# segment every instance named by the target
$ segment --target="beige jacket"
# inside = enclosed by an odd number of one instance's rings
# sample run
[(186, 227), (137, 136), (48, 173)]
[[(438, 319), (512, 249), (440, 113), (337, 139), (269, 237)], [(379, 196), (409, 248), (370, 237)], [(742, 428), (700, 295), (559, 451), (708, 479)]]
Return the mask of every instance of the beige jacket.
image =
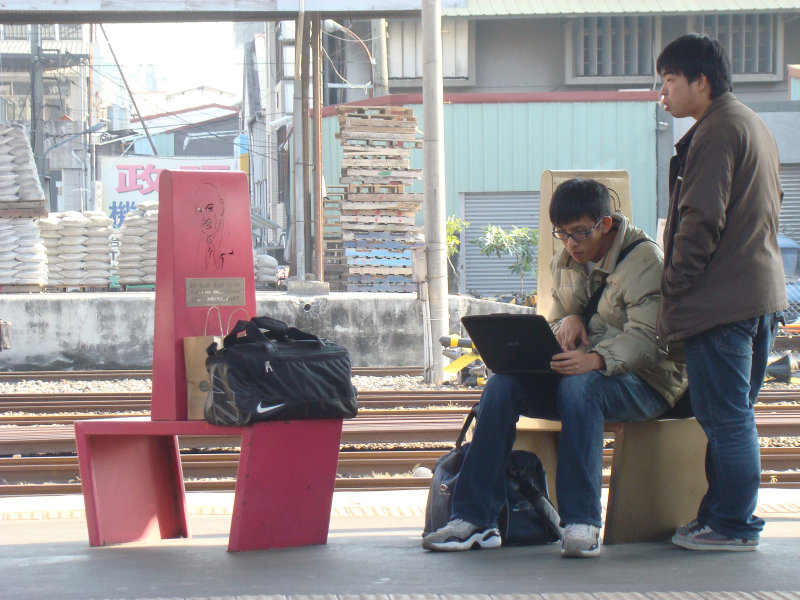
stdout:
[(597, 311), (588, 324), (590, 346), (583, 350), (598, 352), (607, 364), (603, 374), (608, 376), (634, 372), (661, 394), (672, 406), (685, 390), (687, 383), (684, 366), (669, 360), (656, 339), (655, 325), (661, 299), (660, 287), (663, 258), (662, 250), (654, 243), (646, 242), (638, 245), (617, 266), (617, 257), (622, 249), (638, 239), (647, 237), (645, 233), (631, 224), (623, 215), (614, 213), (613, 217), (617, 231), (616, 239), (604, 259), (587, 275), (584, 266), (575, 262), (563, 248), (554, 255), (551, 265), (553, 276), (553, 303), (548, 318), (554, 330), (558, 330), (561, 320), (570, 315), (581, 316), (592, 292), (606, 279), (607, 283), (599, 302)]

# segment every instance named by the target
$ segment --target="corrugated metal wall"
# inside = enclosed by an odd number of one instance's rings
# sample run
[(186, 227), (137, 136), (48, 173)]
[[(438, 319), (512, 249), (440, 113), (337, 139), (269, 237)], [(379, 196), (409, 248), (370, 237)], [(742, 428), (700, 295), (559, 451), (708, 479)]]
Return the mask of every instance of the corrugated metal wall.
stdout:
[(783, 164), (781, 167), (781, 182), (783, 187), (784, 195), (780, 217), (780, 231), (792, 238), (796, 242), (800, 243), (800, 164)]
[[(462, 271), (460, 279), (462, 286), (461, 292), (478, 292), (481, 296), (512, 294), (519, 290), (520, 280), (518, 276), (510, 272), (509, 268), (513, 263), (512, 257), (483, 256), (479, 246), (473, 242), (480, 237), (486, 225), (497, 225), (508, 231), (516, 227), (539, 228), (539, 192), (523, 194), (463, 194), (463, 218), (470, 224), (462, 234)], [(523, 294), (536, 289), (536, 277), (526, 276), (523, 280)], [(549, 230), (545, 228), (544, 234), (549, 235)]]

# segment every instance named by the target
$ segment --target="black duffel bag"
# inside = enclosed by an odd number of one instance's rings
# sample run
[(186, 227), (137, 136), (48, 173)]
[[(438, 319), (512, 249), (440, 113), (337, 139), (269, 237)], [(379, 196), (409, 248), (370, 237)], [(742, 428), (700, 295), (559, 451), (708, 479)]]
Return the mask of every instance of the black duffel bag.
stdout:
[[(534, 453), (523, 450), (513, 450), (506, 465), (506, 501), (497, 518), (498, 527), (504, 546), (547, 544), (559, 540), (562, 534), (559, 515), (548, 497), (545, 471), (539, 459)], [(438, 459), (434, 468), (427, 500), (423, 535), (427, 535), (445, 525), (451, 519), (452, 505), (452, 492), (457, 482), (462, 463), (470, 444), (464, 442), (468, 430), (477, 413), (478, 405), (474, 405), (467, 417), (454, 448)]]
[(328, 340), (289, 326), (284, 322), (267, 317), (255, 317), (249, 321), (240, 320), (225, 338), (221, 350), (215, 342), (208, 347), (206, 363), (211, 386), (204, 408), (204, 420), (215, 425), (246, 425), (257, 421), (330, 418), (353, 418), (357, 413), (356, 389), (352, 386), (350, 357), (347, 349)]

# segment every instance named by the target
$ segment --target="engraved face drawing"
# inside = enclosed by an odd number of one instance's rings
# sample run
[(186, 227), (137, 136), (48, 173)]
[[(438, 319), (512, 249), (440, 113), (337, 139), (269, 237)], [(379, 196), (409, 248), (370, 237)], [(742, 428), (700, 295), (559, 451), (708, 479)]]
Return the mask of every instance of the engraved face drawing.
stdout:
[(198, 242), (197, 258), (199, 268), (219, 270), (224, 266), (226, 256), (232, 255), (233, 251), (229, 246), (225, 217), (225, 204), (223, 196), (217, 187), (208, 183), (203, 183), (197, 188), (194, 198), (194, 212), (200, 228), (201, 236)]
[(203, 184), (197, 191), (195, 198), (195, 211), (199, 217), (202, 231), (207, 237), (212, 237), (218, 234), (224, 222), (224, 200), (216, 187), (210, 184)]

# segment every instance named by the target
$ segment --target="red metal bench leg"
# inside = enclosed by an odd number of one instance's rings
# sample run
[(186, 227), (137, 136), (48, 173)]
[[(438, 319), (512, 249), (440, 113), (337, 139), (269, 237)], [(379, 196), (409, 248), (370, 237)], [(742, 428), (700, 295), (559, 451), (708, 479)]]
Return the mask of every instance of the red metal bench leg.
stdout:
[(89, 535), (90, 546), (98, 546), (140, 540), (186, 537), (190, 535), (186, 514), (185, 494), (176, 436), (107, 435), (87, 435), (82, 432), (80, 425), (76, 423), (76, 439)]
[(239, 551), (320, 544), (325, 544), (327, 539), (343, 421), (333, 419), (259, 423), (243, 431), (242, 442), (228, 550)]

